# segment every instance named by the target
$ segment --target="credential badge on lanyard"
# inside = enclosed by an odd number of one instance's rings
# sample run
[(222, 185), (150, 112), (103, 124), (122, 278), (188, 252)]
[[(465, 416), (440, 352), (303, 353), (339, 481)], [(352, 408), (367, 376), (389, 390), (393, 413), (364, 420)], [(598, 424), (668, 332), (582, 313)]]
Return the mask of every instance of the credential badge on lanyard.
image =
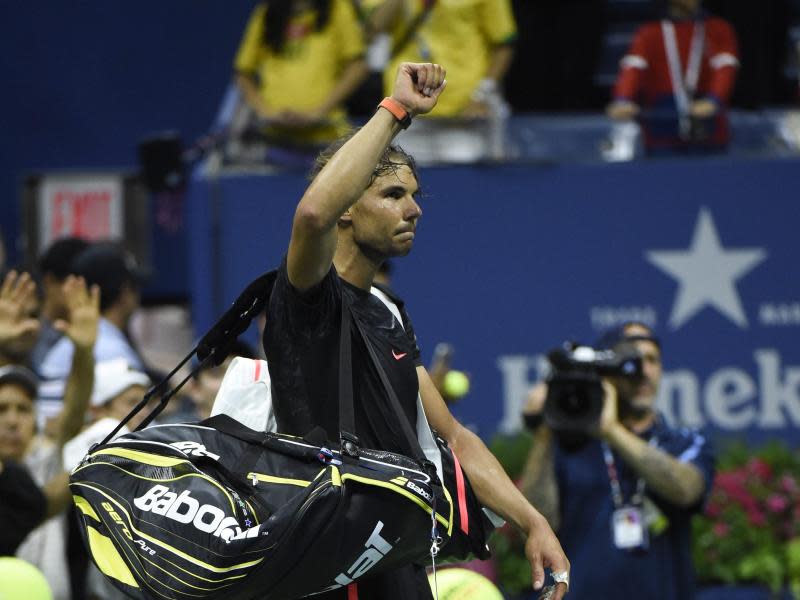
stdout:
[[(628, 503), (625, 503), (618, 473), (613, 455), (608, 445), (603, 442), (602, 449), (608, 474), (614, 508), (611, 519), (611, 529), (614, 545), (618, 548), (624, 550), (647, 549), (649, 545), (649, 536), (644, 511), (644, 499), (645, 481), (641, 476), (637, 479), (635, 492)], [(655, 437), (648, 443), (653, 447), (657, 447), (657, 441)]]
[(704, 23), (701, 19), (694, 22), (692, 39), (685, 77), (682, 68), (674, 24), (668, 20), (662, 20), (661, 25), (668, 63), (672, 87), (677, 107), (679, 118), (680, 135), (684, 140), (689, 137), (691, 127), (690, 110), (690, 104), (694, 97), (698, 84), (701, 67), (701, 62), (704, 51), (705, 35)]

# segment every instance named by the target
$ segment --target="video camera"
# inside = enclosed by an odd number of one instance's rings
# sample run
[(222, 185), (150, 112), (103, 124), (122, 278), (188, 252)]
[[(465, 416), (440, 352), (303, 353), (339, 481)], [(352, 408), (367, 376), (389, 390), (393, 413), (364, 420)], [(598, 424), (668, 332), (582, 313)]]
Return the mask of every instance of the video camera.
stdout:
[(547, 379), (548, 390), (543, 413), (544, 419), (548, 426), (556, 432), (567, 433), (584, 433), (597, 424), (603, 409), (604, 401), (604, 393), (601, 381), (603, 377), (613, 376), (636, 380), (643, 377), (642, 358), (632, 345), (616, 350), (601, 350), (568, 342), (563, 347), (549, 352), (547, 357), (552, 369), (551, 374)]

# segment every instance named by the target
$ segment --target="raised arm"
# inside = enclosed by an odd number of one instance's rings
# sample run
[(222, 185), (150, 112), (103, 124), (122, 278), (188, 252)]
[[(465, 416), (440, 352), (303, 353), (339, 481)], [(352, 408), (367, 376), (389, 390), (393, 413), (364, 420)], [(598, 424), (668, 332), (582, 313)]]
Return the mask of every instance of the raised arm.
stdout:
[[(380, 109), (360, 130), (341, 147), (316, 177), (304, 194), (295, 213), (287, 261), (289, 279), (293, 286), (303, 292), (321, 281), (330, 269), (336, 248), (338, 220), (368, 187), (371, 175), (382, 154), (400, 130), (400, 123), (388, 110)], [(404, 63), (400, 66), (391, 97), (411, 115), (424, 114), (432, 110), (444, 87), (445, 70), (440, 65)]]
[(40, 326), (39, 321), (26, 314), (26, 308), (34, 297), (36, 292), (36, 286), (28, 273), (19, 274), (12, 270), (6, 275), (0, 288), (0, 366), (8, 362), (14, 357), (19, 354), (22, 348), (29, 347), (34, 337), (38, 334)]
[[(424, 367), (417, 367), (421, 398), (430, 424), (448, 443), (459, 459), (480, 501), (486, 506), (519, 528), (527, 537), (525, 548), (527, 559), (531, 563), (534, 586), (537, 590), (544, 586), (544, 568), (549, 568), (555, 572), (569, 571), (569, 562), (547, 521), (525, 498), (513, 483), (498, 462), (478, 436), (461, 425), (450, 413)], [(566, 593), (566, 586), (560, 583), (551, 599), (558, 600)]]
[(59, 448), (80, 432), (84, 424), (94, 382), (94, 361), (93, 350), (97, 335), (100, 309), (100, 288), (95, 285), (89, 291), (83, 278), (69, 276), (63, 286), (64, 297), (67, 305), (68, 321), (56, 321), (54, 326), (72, 341), (75, 349), (73, 354), (71, 369), (65, 386), (63, 410), (57, 441)]

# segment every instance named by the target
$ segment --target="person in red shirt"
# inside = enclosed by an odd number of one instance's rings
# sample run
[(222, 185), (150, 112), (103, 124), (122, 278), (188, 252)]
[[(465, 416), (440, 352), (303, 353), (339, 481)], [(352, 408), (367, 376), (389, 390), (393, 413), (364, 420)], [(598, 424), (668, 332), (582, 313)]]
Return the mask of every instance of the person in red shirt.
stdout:
[(645, 23), (636, 33), (628, 53), (622, 59), (619, 74), (607, 112), (613, 120), (627, 120), (639, 118), (643, 128), (645, 147), (648, 153), (671, 152), (716, 151), (726, 148), (730, 138), (727, 107), (734, 85), (739, 64), (736, 34), (730, 24), (724, 20), (707, 14), (700, 8), (701, 0), (669, 0), (667, 17), (662, 20)]

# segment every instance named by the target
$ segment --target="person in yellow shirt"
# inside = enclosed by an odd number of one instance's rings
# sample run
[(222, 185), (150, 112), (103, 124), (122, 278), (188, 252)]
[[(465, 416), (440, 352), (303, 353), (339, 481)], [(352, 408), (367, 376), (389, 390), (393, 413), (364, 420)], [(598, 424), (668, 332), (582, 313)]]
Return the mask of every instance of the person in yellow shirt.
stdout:
[(267, 125), (265, 133), (270, 140), (281, 145), (314, 147), (326, 144), (345, 133), (349, 127), (342, 104), (366, 76), (367, 70), (363, 57), (365, 49), (362, 29), (350, 0), (265, 0), (257, 5), (250, 17), (235, 60), (236, 82), (246, 103)]
[(391, 56), (384, 72), (384, 87), (389, 91), (400, 62), (436, 62), (448, 65), (448, 94), (444, 95), (438, 105), (435, 118), (461, 117), (465, 118), (489, 116), (492, 100), (501, 100), (500, 87), (513, 57), (513, 46), (517, 31), (510, 0), (362, 0), (362, 5), (368, 15), (370, 30), (389, 32), (392, 38)]

